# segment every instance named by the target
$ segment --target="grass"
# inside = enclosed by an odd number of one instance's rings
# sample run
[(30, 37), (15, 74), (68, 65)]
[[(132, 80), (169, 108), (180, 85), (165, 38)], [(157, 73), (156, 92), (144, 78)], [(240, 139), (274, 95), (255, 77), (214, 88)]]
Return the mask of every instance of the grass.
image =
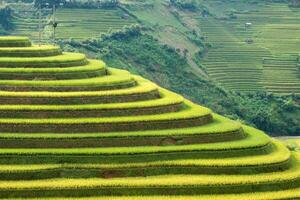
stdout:
[(160, 114), (158, 115), (140, 116), (137, 118), (136, 116), (132, 117), (130, 116), (110, 118), (86, 118), (62, 119), (64, 118), (56, 119), (8, 119), (10, 118), (4, 119), (5, 118), (0, 119), (0, 123), (4, 123), (23, 124), (21, 123), (30, 124), (44, 124), (42, 123), (51, 124), (65, 124), (72, 123), (70, 124), (83, 123), (111, 123), (130, 122), (141, 121), (139, 122), (145, 121), (149, 121), (172, 120), (186, 119), (202, 117), (209, 115), (211, 115), (211, 110), (207, 109), (207, 108), (196, 105), (186, 100), (184, 101), (186, 108), (184, 109), (180, 112)]
[(138, 177), (164, 175), (187, 175), (212, 174), (210, 175), (223, 174), (231, 175), (235, 174), (246, 175), (273, 172), (281, 172), (290, 168), (292, 163), (289, 151), (280, 143), (275, 143), (274, 149), (270, 152), (265, 154), (249, 155), (245, 154), (244, 157), (237, 157), (217, 158), (213, 156), (206, 158), (199, 156), (188, 159), (186, 156), (170, 158), (166, 160), (158, 160), (154, 161), (139, 159), (132, 160), (128, 162), (120, 163), (83, 163), (47, 164), (45, 163), (37, 165), (38, 164), (1, 165), (1, 180), (30, 180), (56, 178), (82, 178), (105, 177), (105, 173), (111, 173), (113, 178), (122, 177)]
[(136, 23), (134, 19), (130, 16), (123, 18), (126, 14), (120, 9), (75, 9), (58, 9), (56, 16), (58, 21), (59, 25), (57, 29), (57, 34), (58, 38), (73, 38), (80, 39), (98, 37), (102, 33), (106, 33), (111, 30), (113, 31), (122, 29), (126, 25), (130, 25)]
[(289, 149), (298, 152), (296, 151), (300, 151), (300, 139), (291, 138), (285, 139), (284, 137), (283, 141), (287, 146)]
[[(153, 194), (168, 195), (173, 194), (170, 190), (176, 189), (176, 194), (210, 194), (212, 191), (216, 194), (237, 193), (237, 189), (244, 192), (254, 192), (266, 191), (262, 187), (268, 185), (268, 191), (276, 191), (278, 187), (286, 189), (295, 189), (299, 184), (299, 165), (294, 165), (289, 169), (282, 172), (264, 173), (252, 175), (165, 175), (149, 177), (119, 178), (107, 179), (97, 178), (75, 179), (57, 179), (21, 181), (0, 181), (1, 196), (6, 197), (11, 190), (23, 197), (31, 197), (32, 194), (40, 196), (55, 196), (59, 195), (59, 192), (64, 191), (64, 196), (82, 196), (82, 194), (89, 195), (94, 195), (107, 194), (118, 188), (118, 191), (124, 192), (128, 195), (138, 195)], [(298, 163), (298, 159), (293, 162)]]
[(38, 57), (55, 56), (61, 54), (61, 49), (57, 46), (46, 45), (38, 46), (34, 45), (36, 46), (25, 47), (27, 48), (21, 47), (9, 47), (2, 48), (0, 46), (0, 53), (1, 57)]
[(21, 58), (17, 57), (12, 59), (11, 57), (1, 57), (0, 60), (1, 67), (21, 67), (19, 68), (26, 67), (47, 67), (45, 68), (54, 67), (63, 67), (74, 66), (79, 65), (77, 66), (83, 65), (87, 63), (85, 55), (77, 53), (63, 53), (62, 55), (47, 57), (37, 57)]
[[(42, 130), (47, 130), (50, 132), (61, 132), (59, 133), (68, 132), (93, 132), (99, 129), (104, 132), (117, 131), (134, 131), (150, 129), (164, 129), (174, 127), (180, 128), (181, 127), (186, 127), (194, 125), (201, 125), (206, 124), (212, 121), (211, 111), (208, 109), (194, 104), (186, 100), (184, 102), (185, 108), (177, 112), (148, 115), (141, 115), (137, 118), (136, 116), (105, 117), (98, 118), (92, 117), (70, 118), (34, 118), (30, 119), (22, 118), (14, 118), (16, 119), (9, 118), (5, 119), (5, 118), (0, 119), (0, 126), (2, 127), (2, 131), (13, 132), (11, 131), (21, 132), (25, 127), (30, 129), (31, 132), (39, 132)], [(77, 130), (73, 130), (75, 126)]]
[(248, 127), (244, 127), (248, 134), (247, 138), (242, 140), (222, 142), (218, 143), (198, 144), (191, 145), (171, 146), (157, 146), (155, 147), (151, 146), (137, 147), (101, 148), (91, 148), (57, 149), (1, 149), (0, 154), (4, 155), (11, 154), (32, 155), (43, 154), (53, 155), (74, 154), (78, 155), (83, 154), (117, 155), (138, 154), (162, 153), (164, 152), (178, 152), (209, 151), (215, 151), (244, 150), (253, 148), (257, 148), (269, 145), (271, 142), (270, 138), (265, 135), (261, 132), (252, 128)]
[(5, 91), (1, 91), (0, 94), (1, 97), (0, 102), (3, 104), (28, 104), (29, 101), (31, 105), (32, 104), (52, 104), (56, 105), (61, 104), (94, 104), (103, 103), (126, 102), (139, 101), (144, 100), (155, 99), (159, 97), (158, 89), (156, 85), (137, 76), (134, 76), (134, 79), (138, 81), (137, 85), (133, 87), (124, 89), (108, 90), (85, 91), (69, 92), (59, 92), (39, 91), (17, 92)]
[(37, 133), (33, 134), (27, 133), (1, 133), (0, 138), (46, 138), (44, 139), (51, 138), (90, 138), (94, 138), (98, 137), (102, 138), (137, 137), (144, 137), (167, 136), (174, 136), (195, 135), (200, 134), (204, 135), (207, 134), (211, 135), (215, 134), (218, 135), (224, 133), (240, 131), (241, 125), (235, 122), (229, 121), (220, 116), (214, 114), (214, 122), (210, 123), (205, 126), (200, 126), (194, 127), (173, 129), (159, 130), (154, 130), (156, 131), (151, 130), (124, 132), (112, 132), (103, 134), (101, 133), (87, 133), (65, 134)]
[[(214, 113), (209, 109), (195, 104), (179, 95), (164, 89), (141, 77), (132, 75), (126, 71), (109, 68), (103, 61), (89, 60), (82, 54), (69, 53), (53, 56), (39, 54), (45, 49), (59, 49), (47, 46), (41, 47), (32, 46), (21, 48), (6, 48), (13, 53), (5, 57), (0, 57), (0, 76), (12, 78), (0, 79), (0, 112), (0, 164), (0, 198), (51, 198), (86, 197), (95, 198), (99, 196), (122, 195), (126, 198), (132, 198), (144, 195), (166, 195), (163, 199), (171, 195), (198, 195), (219, 194), (228, 195), (264, 192), (273, 194), (277, 191), (289, 190), (291, 198), (296, 196), (300, 183), (300, 174), (299, 155), (291, 152), (282, 143), (272, 139), (259, 130), (233, 121)], [(26, 50), (37, 56), (21, 57)], [(118, 88), (128, 83), (135, 83), (125, 88)], [(14, 91), (3, 91), (9, 87)], [(89, 91), (78, 91), (82, 87)], [(77, 91), (67, 91), (74, 87)], [(48, 91), (36, 91), (41, 88)]]
[[(33, 116), (38, 116), (41, 118), (56, 118), (63, 117), (68, 118), (81, 117), (85, 117), (126, 116), (158, 114), (169, 112), (173, 112), (180, 111), (183, 106), (183, 98), (180, 96), (168, 91), (164, 90), (160, 90), (161, 98), (151, 100), (147, 101), (142, 101), (117, 103), (97, 104), (73, 105), (6, 105), (0, 106), (1, 114), (0, 112), (0, 117), (10, 116), (12, 118), (36, 118)], [(119, 84), (125, 85), (122, 82), (119, 83), (114, 86), (110, 76), (108, 76), (110, 83), (114, 88), (119, 87)], [(127, 76), (122, 77), (122, 78), (116, 80), (121, 81)], [(90, 89), (95, 87), (89, 86), (89, 90)], [(93, 80), (92, 78), (89, 80)]]
[(82, 66), (78, 66), (62, 68), (18, 68), (5, 68), (1, 67), (0, 69), (0, 73), (12, 73), (10, 74), (18, 73), (22, 73), (20, 74), (26, 73), (30, 74), (31, 73), (66, 73), (87, 71), (101, 70), (105, 68), (106, 66), (106, 64), (104, 62), (96, 60), (87, 60), (90, 62), (86, 65)]
[[(71, 200), (69, 199), (76, 200), (130, 200), (153, 200), (157, 199), (164, 200), (179, 200), (177, 199), (184, 200), (209, 200), (207, 199), (222, 200), (226, 199), (235, 200), (247, 200), (251, 199), (252, 200), (284, 200), (282, 199), (288, 200), (295, 199), (300, 197), (299, 192), (300, 194), (300, 189), (289, 189), (291, 190), (287, 190), (268, 192), (259, 192), (240, 194), (232, 194), (212, 195), (190, 196), (181, 196), (183, 195), (175, 196), (156, 196), (152, 195), (146, 196), (117, 196), (111, 197), (113, 196), (91, 197), (86, 197), (70, 198), (64, 197), (66, 198), (39, 198), (42, 200)], [(31, 198), (27, 200), (33, 200)]]
[(27, 37), (21, 37), (11, 36), (7, 36), (5, 37), (1, 37), (0, 42), (0, 47), (26, 47), (31, 46), (31, 43)]
[(66, 80), (84, 78), (88, 78), (100, 76), (107, 75), (107, 69), (105, 63), (95, 60), (88, 60), (88, 64), (81, 66), (70, 67), (58, 68), (55, 67), (49, 68), (0, 68), (0, 78), (3, 80), (16, 80), (14, 79), (23, 80), (33, 80), (37, 79), (42, 80)]
[(150, 82), (144, 81), (140, 81), (138, 85), (136, 87), (125, 89), (116, 90), (100, 91), (96, 91), (76, 92), (67, 92), (63, 93), (59, 92), (45, 92), (47, 91), (41, 92), (31, 92), (33, 91), (27, 92), (17, 92), (19, 93), (13, 92), (0, 91), (0, 96), (7, 97), (36, 97), (34, 98), (41, 97), (45, 97), (49, 98), (54, 97), (67, 97), (96, 96), (108, 96), (119, 95), (128, 94), (139, 93), (143, 93), (155, 90), (157, 90), (157, 89), (156, 85)]
[[(200, 3), (206, 6), (213, 15), (216, 15), (217, 19), (213, 17), (197, 17), (203, 34), (207, 37), (207, 41), (211, 43), (212, 47), (204, 57), (203, 63), (206, 68), (209, 75), (218, 83), (228, 89), (248, 92), (261, 90), (286, 95), (294, 93), (299, 94), (299, 86), (290, 87), (289, 83), (293, 84), (299, 82), (299, 78), (296, 74), (297, 68), (297, 64), (295, 56), (298, 56), (299, 50), (299, 25), (297, 22), (299, 18), (299, 9), (290, 9), (287, 4), (279, 3), (274, 4), (262, 3), (257, 5), (245, 2), (228, 2), (220, 4), (216, 1), (206, 2)], [(247, 21), (253, 23), (252, 27), (245, 29), (244, 25)], [(228, 19), (228, 13), (233, 12), (236, 17), (235, 19)], [(245, 41), (248, 38), (252, 39), (253, 43), (248, 45)], [(292, 61), (287, 64), (282, 63), (281, 60), (287, 60)], [(225, 16), (226, 20), (222, 20)]]
[(162, 98), (146, 101), (140, 101), (128, 103), (119, 103), (103, 104), (99, 104), (77, 105), (0, 105), (0, 110), (5, 111), (9, 110), (16, 111), (20, 111), (24, 110), (31, 111), (49, 111), (54, 110), (58, 111), (69, 110), (91, 110), (95, 109), (100, 110), (105, 110), (118, 109), (123, 110), (121, 109), (136, 108), (145, 108), (150, 107), (148, 108), (159, 106), (164, 106), (177, 104), (181, 104), (183, 101), (183, 97), (173, 93), (166, 90), (161, 90), (160, 93)]
[(83, 79), (59, 80), (0, 80), (0, 88), (3, 90), (13, 90), (17, 91), (19, 90), (24, 91), (29, 90), (33, 91), (37, 90), (52, 91), (57, 91), (64, 90), (62, 91), (71, 90), (89, 90), (91, 91), (97, 89), (111, 89), (116, 88), (114, 89), (130, 87), (135, 85), (135, 81), (133, 77), (122, 70), (118, 70), (112, 69), (108, 71), (108, 76), (91, 77), (87, 79)]
[[(68, 168), (73, 169), (104, 169), (137, 168), (143, 168), (166, 167), (176, 167), (174, 166), (183, 167), (212, 167), (210, 168), (217, 167), (221, 168), (224, 167), (244, 167), (257, 166), (262, 167), (265, 165), (273, 165), (282, 163), (287, 162), (290, 158), (291, 154), (289, 150), (285, 146), (279, 142), (275, 142), (275, 149), (269, 154), (265, 154), (253, 156), (254, 155), (249, 156), (245, 155), (244, 157), (215, 158), (184, 159), (173, 160), (169, 160), (146, 162), (130, 163), (126, 163), (94, 164), (55, 164), (33, 165), (1, 165), (0, 173), (4, 173), (28, 171), (36, 171), (54, 169), (62, 168), (66, 169)], [(209, 173), (204, 171), (201, 173)]]
[(24, 41), (28, 42), (30, 40), (26, 37), (14, 36), (1, 36), (0, 38), (0, 42), (11, 42), (20, 41)]
[(189, 176), (185, 176), (186, 178), (182, 176), (162, 176), (142, 178), (128, 178), (124, 179), (120, 178), (108, 180), (102, 179), (61, 179), (30, 181), (16, 181), (12, 182), (8, 181), (1, 181), (0, 188), (6, 190), (14, 188), (15, 189), (26, 189), (57, 188), (61, 189), (67, 187), (67, 188), (82, 187), (88, 188), (93, 187), (120, 187), (124, 186), (128, 188), (133, 187), (141, 187), (139, 186), (148, 187), (177, 186), (195, 186), (199, 185), (208, 186), (240, 185), (247, 184), (260, 184), (272, 182), (284, 182), (289, 181), (295, 179), (299, 179), (299, 175), (300, 171), (298, 166), (286, 171), (287, 172), (275, 173), (270, 173), (253, 175), (249, 176), (245, 175), (233, 175), (229, 176), (221, 175), (215, 176), (207, 175)]
[(296, 73), (298, 70), (297, 64), (298, 56), (278, 56), (274, 58), (273, 57), (264, 59), (264, 81), (263, 81), (266, 89), (271, 92), (283, 94), (287, 94), (294, 93), (296, 94), (300, 92), (299, 78)]
[(130, 76), (128, 75), (109, 75), (111, 76), (97, 77), (87, 79), (83, 79), (61, 80), (52, 80), (48, 81), (44, 80), (41, 81), (37, 80), (32, 80), (26, 81), (28, 80), (0, 80), (0, 87), (29, 87), (33, 87), (31, 88), (34, 92), (34, 88), (43, 87), (56, 87), (77, 86), (84, 86), (88, 87), (97, 86), (110, 86), (131, 82), (135, 80)]

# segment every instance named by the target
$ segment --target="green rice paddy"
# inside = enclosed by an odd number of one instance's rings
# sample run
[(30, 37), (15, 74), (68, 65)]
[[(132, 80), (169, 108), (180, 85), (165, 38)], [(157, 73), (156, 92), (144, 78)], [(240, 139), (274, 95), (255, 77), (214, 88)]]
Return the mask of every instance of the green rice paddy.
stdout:
[[(57, 16), (58, 21), (59, 25), (57, 34), (59, 38), (71, 38), (82, 39), (86, 38), (99, 37), (101, 33), (106, 33), (112, 31), (119, 30), (126, 26), (136, 23), (135, 19), (125, 13), (119, 9), (114, 9), (110, 10), (102, 9), (58, 9)], [(73, 14), (76, 13), (76, 15)]]
[[(270, 4), (261, 2), (256, 4), (235, 1), (226, 3), (221, 1), (203, 1), (203, 4), (216, 16), (198, 17), (198, 22), (202, 32), (207, 41), (211, 43), (212, 47), (204, 58), (204, 64), (210, 77), (224, 87), (232, 90), (249, 92), (262, 90), (282, 95), (293, 94), (300, 94), (300, 89), (299, 68), (296, 66), (299, 59), (300, 29), (299, 21), (300, 13), (300, 8), (291, 8), (286, 4), (274, 3)], [(228, 13), (233, 13), (234, 18), (228, 18)], [(245, 23), (251, 23), (251, 26), (245, 27)]]
[[(300, 162), (298, 154), (289, 150), (280, 142), (269, 137), (261, 131), (226, 118), (214, 113), (210, 109), (197, 105), (181, 96), (158, 86), (139, 76), (132, 75), (128, 72), (108, 67), (104, 62), (87, 59), (83, 54), (61, 53), (57, 47), (45, 46), (28, 46), (28, 39), (20, 38), (0, 38), (0, 42), (6, 45), (10, 43), (10, 47), (0, 48), (0, 172), (0, 199), (160, 199), (249, 199), (271, 200), (299, 198), (300, 176)], [(55, 54), (44, 53), (49, 50), (55, 50)]]

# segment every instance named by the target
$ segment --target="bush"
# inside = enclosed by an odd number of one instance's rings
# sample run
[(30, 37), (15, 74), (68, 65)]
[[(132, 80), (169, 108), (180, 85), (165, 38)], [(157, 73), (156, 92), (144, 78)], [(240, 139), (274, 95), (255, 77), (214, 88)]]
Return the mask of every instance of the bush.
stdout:
[(196, 11), (197, 9), (197, 5), (195, 0), (170, 0), (170, 4), (180, 9), (188, 10), (192, 11)]
[(112, 39), (117, 40), (125, 40), (129, 38), (131, 38), (137, 36), (141, 34), (141, 26), (137, 25), (133, 25), (129, 26), (125, 26), (122, 30), (106, 34), (102, 34), (101, 37), (102, 40)]
[(14, 27), (13, 26), (11, 22), (12, 14), (12, 9), (10, 7), (6, 7), (1, 9), (0, 10), (0, 25), (6, 30), (10, 30)]
[(74, 1), (58, 0), (36, 0), (35, 2), (35, 6), (37, 6), (41, 3), (43, 5), (47, 4), (48, 2), (49, 6), (53, 6), (54, 4), (58, 6), (62, 3), (64, 8), (85, 8), (89, 9), (98, 8), (114, 8), (118, 6), (119, 4), (119, 0), (107, 0), (95, 1), (97, 0), (88, 1), (72, 0)]
[(295, 7), (299, 8), (300, 6), (300, 0), (289, 0), (289, 6), (291, 7)]

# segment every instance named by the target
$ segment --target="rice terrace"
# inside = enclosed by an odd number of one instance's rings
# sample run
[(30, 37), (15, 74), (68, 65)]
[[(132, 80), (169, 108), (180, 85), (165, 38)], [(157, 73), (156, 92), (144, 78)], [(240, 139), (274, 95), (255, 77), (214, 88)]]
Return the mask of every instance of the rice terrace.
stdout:
[(259, 0), (244, 1), (236, 0), (105, 0), (101, 1), (69, 0), (8, 0), (0, 3), (0, 199), (53, 200), (202, 200), (300, 200), (300, 6), (300, 0), (263, 1)]

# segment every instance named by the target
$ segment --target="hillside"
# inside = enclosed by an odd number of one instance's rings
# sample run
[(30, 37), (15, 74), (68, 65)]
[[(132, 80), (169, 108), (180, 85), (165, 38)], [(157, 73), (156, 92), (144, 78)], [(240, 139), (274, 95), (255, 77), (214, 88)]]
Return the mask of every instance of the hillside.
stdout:
[(184, 199), (250, 199), (271, 200), (300, 198), (300, 154), (290, 151), (278, 140), (272, 139), (259, 130), (221, 116), (209, 109), (198, 105), (143, 78), (126, 71), (108, 67), (102, 60), (90, 60), (84, 54), (62, 52), (59, 47), (49, 45), (34, 46), (26, 37), (0, 37), (0, 86), (1, 90), (0, 97), (1, 106), (0, 127), (2, 132), (0, 136), (0, 198), (10, 199), (21, 198), (52, 198), (107, 199), (115, 197), (122, 199), (178, 199), (178, 194)]
[[(284, 95), (299, 94), (299, 69), (297, 61), (299, 60), (300, 26), (298, 22), (300, 17), (300, 8), (289, 6), (286, 2), (276, 3), (269, 1), (245, 1), (203, 0), (195, 2), (194, 9), (188, 9), (175, 3), (171, 3), (167, 0), (160, 1), (156, 0), (143, 1), (131, 0), (121, 0), (119, 6), (108, 9), (101, 9), (63, 8), (58, 8), (56, 18), (58, 22), (57, 37), (63, 39), (75, 38), (80, 39), (97, 38), (102, 34), (120, 30), (123, 26), (138, 23), (149, 28), (147, 33), (158, 39), (161, 43), (169, 45), (179, 50), (181, 54), (186, 56), (192, 72), (200, 78), (209, 78), (217, 84), (230, 90), (242, 92), (265, 91)], [(15, 28), (12, 34), (29, 36), (37, 40), (38, 35), (37, 10), (32, 4), (14, 3), (11, 5), (16, 11), (13, 17), (13, 24)], [(52, 30), (49, 24), (53, 19), (51, 9), (43, 8), (43, 15), (44, 39), (51, 38)], [(252, 25), (246, 27), (247, 22)], [(181, 2), (190, 2), (186, 0)]]
[[(155, 29), (153, 35), (163, 43), (170, 45), (181, 50), (181, 52), (187, 51), (189, 62), (196, 74), (198, 73), (194, 68), (192, 58), (200, 59), (201, 66), (211, 79), (221, 86), (231, 90), (244, 92), (259, 91), (266, 91), (278, 94), (299, 94), (300, 71), (296, 64), (299, 57), (300, 31), (300, 26), (298, 22), (300, 17), (300, 8), (295, 8), (289, 7), (287, 3), (277, 3), (262, 1), (235, 1), (209, 0), (195, 1), (195, 10), (179, 8), (175, 4), (171, 4), (166, 1), (146, 1), (142, 4), (137, 1), (128, 1), (124, 0), (123, 2), (126, 9), (131, 12), (142, 21), (142, 23)], [(249, 23), (252, 25), (245, 28), (245, 23)], [(210, 45), (205, 47), (205, 43)], [(200, 58), (196, 56), (200, 53)], [(282, 78), (283, 73), (285, 78)]]
[(111, 35), (107, 35), (102, 39), (86, 40), (79, 42), (74, 40), (64, 41), (59, 44), (67, 51), (83, 52), (94, 58), (98, 58), (102, 59), (111, 66), (115, 66), (143, 76), (173, 91), (183, 95), (187, 98), (211, 108), (218, 113), (234, 119), (245, 121), (262, 129), (275, 136), (290, 135), (297, 135), (300, 131), (300, 108), (297, 102), (297, 97), (291, 96), (286, 96), (280, 97), (268, 94), (263, 92), (251, 94), (236, 93), (226, 90), (215, 85), (211, 82), (203, 79), (191, 72), (187, 59), (182, 56), (174, 49), (169, 46), (162, 45), (154, 38), (145, 33), (137, 27), (122, 30)]
[[(300, 133), (299, 109), (299, 95), (293, 94), (297, 92), (299, 84), (299, 70), (297, 66), (297, 55), (299, 39), (298, 28), (299, 9), (290, 7), (285, 3), (279, 3), (259, 1), (197, 1), (196, 8), (191, 10), (164, 1), (152, 0), (146, 1), (122, 0), (120, 6), (107, 9), (92, 8), (88, 9), (78, 8), (58, 8), (55, 19), (59, 22), (57, 30), (58, 41), (64, 49), (87, 53), (90, 57), (103, 59), (109, 64), (118, 68), (126, 69), (136, 74), (142, 75), (167, 88), (179, 93), (192, 100), (212, 108), (218, 113), (234, 119), (238, 119), (261, 129), (273, 135), (296, 135)], [(36, 41), (38, 35), (37, 28), (37, 10), (30, 4), (14, 3), (12, 7), (16, 10), (12, 21), (15, 27), (9, 34), (27, 35)], [(143, 27), (142, 35), (131, 37), (127, 40), (121, 40), (109, 39), (103, 43), (101, 35), (106, 37), (116, 32), (122, 32), (123, 25), (131, 25), (137, 23)], [(49, 9), (43, 8), (43, 37), (45, 44), (52, 40), (52, 29), (49, 24), (53, 18)], [(246, 21), (252, 21), (252, 26), (246, 29), (244, 25)], [(253, 43), (249, 44), (244, 41), (249, 38), (254, 39)], [(152, 60), (157, 58), (159, 62)]]

